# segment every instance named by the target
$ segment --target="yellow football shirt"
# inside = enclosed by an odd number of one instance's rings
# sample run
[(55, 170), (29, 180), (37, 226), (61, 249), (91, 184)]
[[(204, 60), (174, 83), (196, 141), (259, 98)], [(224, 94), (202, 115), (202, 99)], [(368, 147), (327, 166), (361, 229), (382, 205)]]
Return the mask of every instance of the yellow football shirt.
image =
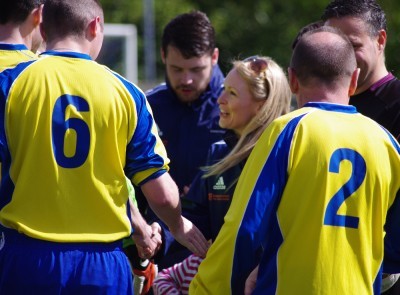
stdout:
[(34, 238), (60, 242), (109, 242), (121, 239), (130, 235), (131, 227), (127, 209), (128, 191), (125, 175), (138, 185), (167, 171), (168, 160), (164, 147), (157, 134), (153, 118), (144, 93), (134, 85), (112, 71), (90, 59), (88, 55), (76, 52), (45, 52), (37, 61), (22, 63), (13, 69), (3, 71), (0, 77), (0, 155), (5, 171), (0, 192), (0, 223)]

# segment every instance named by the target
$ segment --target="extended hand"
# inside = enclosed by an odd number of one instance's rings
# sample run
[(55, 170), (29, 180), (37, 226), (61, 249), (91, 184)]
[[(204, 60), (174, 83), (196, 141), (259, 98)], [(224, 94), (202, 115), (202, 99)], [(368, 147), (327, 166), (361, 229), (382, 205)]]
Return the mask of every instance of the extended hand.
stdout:
[(192, 252), (200, 257), (204, 258), (209, 247), (209, 244), (199, 229), (190, 221), (183, 216), (179, 224), (176, 228), (170, 228), (171, 233), (177, 241), (186, 247)]

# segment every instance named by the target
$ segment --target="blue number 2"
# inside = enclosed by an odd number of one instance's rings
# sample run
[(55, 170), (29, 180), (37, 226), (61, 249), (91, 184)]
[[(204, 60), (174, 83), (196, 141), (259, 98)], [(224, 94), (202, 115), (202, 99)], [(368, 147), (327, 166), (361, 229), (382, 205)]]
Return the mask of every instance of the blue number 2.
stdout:
[[(85, 121), (79, 118), (72, 118), (66, 119), (66, 110), (69, 105), (75, 107), (78, 112), (89, 112), (89, 106), (86, 100), (81, 97), (69, 95), (62, 95), (57, 100), (54, 107), (52, 117), (52, 139), (54, 156), (59, 166), (66, 168), (75, 168), (81, 166), (86, 160), (89, 153), (90, 145), (90, 133), (89, 128)], [(75, 154), (70, 157), (66, 156), (64, 150), (65, 133), (70, 129), (75, 130), (77, 136)]]
[(324, 225), (339, 226), (353, 228), (358, 228), (359, 218), (357, 217), (342, 215), (338, 215), (337, 213), (342, 203), (358, 189), (364, 180), (366, 173), (366, 163), (362, 156), (354, 150), (342, 148), (343, 149), (337, 149), (331, 156), (329, 168), (329, 172), (335, 173), (339, 173), (340, 165), (341, 161), (348, 160), (352, 165), (352, 173), (350, 178), (338, 191), (331, 199), (328, 204), (325, 212)]

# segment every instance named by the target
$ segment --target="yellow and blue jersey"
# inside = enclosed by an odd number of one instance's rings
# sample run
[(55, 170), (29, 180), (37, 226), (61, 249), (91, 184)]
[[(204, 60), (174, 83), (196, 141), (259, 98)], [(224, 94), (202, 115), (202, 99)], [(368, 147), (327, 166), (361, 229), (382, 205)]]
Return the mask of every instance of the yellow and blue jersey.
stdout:
[(15, 67), (19, 63), (31, 60), (37, 59), (37, 55), (30, 51), (25, 45), (21, 44), (10, 44), (0, 43), (0, 72), (6, 69)]
[(34, 238), (59, 242), (112, 242), (131, 235), (131, 225), (127, 206), (128, 192), (125, 174), (137, 186), (167, 171), (169, 162), (163, 145), (158, 136), (154, 121), (144, 93), (137, 87), (109, 69), (95, 62), (86, 54), (50, 51), (42, 54), (39, 60), (22, 63), (12, 69), (3, 71), (0, 75), (0, 154), (4, 172), (0, 189), (0, 223)]
[[(19, 63), (39, 58), (32, 52), (23, 44), (14, 44), (0, 43), (0, 72), (6, 69), (15, 67)], [(0, 176), (1, 174), (1, 162), (0, 164)]]
[[(400, 186), (400, 167), (399, 146), (395, 139), (381, 126), (360, 114), (351, 106), (322, 103), (309, 103), (305, 107), (277, 119), (266, 129), (253, 150), (239, 179), (230, 208), (225, 218), (225, 222), (216, 240), (209, 251), (190, 287), (190, 294), (242, 294), (246, 278), (256, 266), (260, 265), (256, 288), (253, 294), (368, 294), (379, 293), (380, 275), (384, 253), (385, 221), (387, 234), (385, 242), (399, 240), (399, 232), (400, 198), (395, 198)], [(399, 261), (400, 243), (392, 243), (392, 259)]]

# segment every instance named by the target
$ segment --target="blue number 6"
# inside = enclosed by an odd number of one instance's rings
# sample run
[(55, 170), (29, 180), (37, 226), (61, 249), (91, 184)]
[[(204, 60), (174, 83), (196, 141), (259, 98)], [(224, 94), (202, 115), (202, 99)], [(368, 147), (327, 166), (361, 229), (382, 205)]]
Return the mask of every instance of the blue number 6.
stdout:
[[(54, 107), (52, 115), (52, 138), (54, 155), (59, 166), (66, 168), (75, 168), (81, 166), (86, 160), (89, 153), (90, 145), (90, 133), (88, 125), (82, 119), (76, 118), (70, 118), (66, 120), (66, 110), (68, 106), (73, 106), (80, 112), (85, 112), (89, 111), (89, 106), (86, 100), (81, 97), (69, 95), (62, 95), (57, 100)], [(77, 136), (75, 154), (71, 157), (67, 157), (64, 152), (64, 148), (65, 134), (69, 129), (72, 129), (76, 131)]]
[(362, 156), (354, 150), (342, 148), (343, 149), (337, 149), (331, 156), (329, 168), (329, 172), (339, 173), (340, 163), (345, 160), (351, 161), (352, 167), (352, 173), (350, 178), (330, 200), (326, 209), (324, 220), (324, 225), (338, 226), (358, 229), (359, 219), (360, 218), (356, 217), (336, 214), (343, 202), (357, 190), (364, 180), (366, 173), (366, 163)]

